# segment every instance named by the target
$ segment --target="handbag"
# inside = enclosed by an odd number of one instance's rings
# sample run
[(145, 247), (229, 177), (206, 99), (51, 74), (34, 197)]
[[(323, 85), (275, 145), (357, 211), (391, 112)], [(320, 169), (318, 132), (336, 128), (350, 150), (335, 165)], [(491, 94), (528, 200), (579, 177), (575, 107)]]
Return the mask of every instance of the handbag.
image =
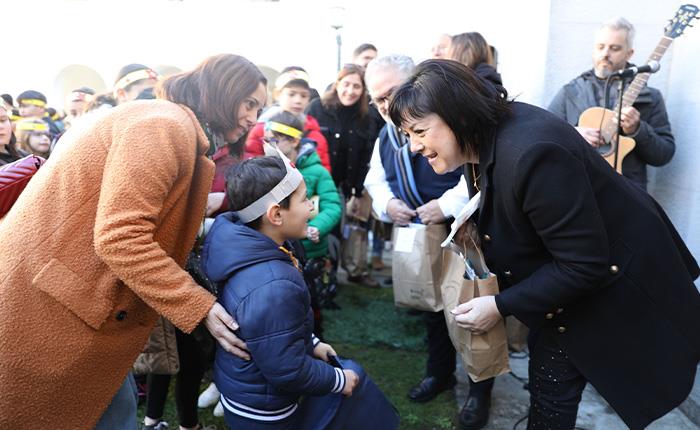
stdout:
[(38, 156), (30, 155), (19, 160), (0, 167), (0, 219), (7, 214), (38, 169), (44, 164), (46, 160)]

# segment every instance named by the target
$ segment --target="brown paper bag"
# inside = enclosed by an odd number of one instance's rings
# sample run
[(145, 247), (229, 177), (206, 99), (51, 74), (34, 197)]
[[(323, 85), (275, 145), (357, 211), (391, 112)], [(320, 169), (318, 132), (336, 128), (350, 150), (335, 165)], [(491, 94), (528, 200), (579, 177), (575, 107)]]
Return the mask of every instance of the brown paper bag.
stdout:
[(348, 274), (348, 276), (360, 276), (367, 272), (368, 240), (368, 234), (367, 230), (355, 222), (347, 220), (343, 227), (343, 236), (341, 246), (341, 266)]
[[(346, 203), (345, 211), (348, 218), (353, 218), (360, 221), (366, 222), (370, 219), (370, 215), (372, 211), (372, 199), (366, 190), (362, 193), (362, 197), (351, 196)], [(357, 205), (356, 209), (353, 213), (353, 206)]]
[(461, 358), (466, 370), (473, 381), (477, 382), (509, 372), (508, 349), (504, 322), (501, 321), (485, 334), (478, 335), (458, 326), (454, 316), (450, 312), (453, 308), (476, 297), (498, 294), (499, 290), (496, 276), (490, 273), (486, 279), (471, 280), (464, 277), (466, 265), (463, 259), (452, 251), (446, 249), (443, 261), (444, 270), (441, 285), (442, 298), (444, 306), (444, 312), (450, 338)]
[(447, 236), (447, 227), (443, 224), (428, 225), (418, 224), (412, 224), (407, 227), (394, 226), (392, 233), (393, 250), (392, 261), (392, 275), (394, 298), (396, 306), (435, 312), (443, 309), (440, 287), (440, 281), (443, 267), (442, 260), (443, 252), (440, 244)]

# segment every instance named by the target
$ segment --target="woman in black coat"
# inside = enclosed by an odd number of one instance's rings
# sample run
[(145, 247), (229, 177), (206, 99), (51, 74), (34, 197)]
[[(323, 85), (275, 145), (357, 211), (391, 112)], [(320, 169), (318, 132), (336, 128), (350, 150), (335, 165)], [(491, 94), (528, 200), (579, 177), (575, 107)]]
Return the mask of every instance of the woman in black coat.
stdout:
[(413, 77), (397, 90), (390, 106), (391, 118), (411, 137), (411, 149), (424, 155), (437, 173), (446, 173), (473, 162), (481, 195), (478, 222), (481, 244), (489, 269), (499, 277), (500, 295), (476, 298), (452, 310), (461, 326), (476, 333), (487, 331), (503, 317), (513, 315), (530, 327), (530, 379), (531, 405), (528, 429), (573, 429), (582, 390), (589, 381), (632, 429), (642, 428), (680, 404), (690, 392), (700, 355), (700, 295), (692, 282), (700, 273), (699, 267), (659, 205), (642, 190), (617, 173), (570, 126), (542, 109), (508, 100), (506, 90), (483, 81), (465, 66), (449, 60), (430, 60), (419, 65)]
[(369, 163), (374, 143), (378, 134), (376, 110), (370, 106), (364, 80), (364, 69), (360, 66), (349, 64), (340, 69), (335, 82), (320, 99), (315, 99), (309, 106), (307, 113), (316, 118), (328, 143), (331, 162), (331, 172), (336, 185), (341, 187), (346, 199), (353, 195), (358, 197), (362, 195), (364, 180), (369, 168)]

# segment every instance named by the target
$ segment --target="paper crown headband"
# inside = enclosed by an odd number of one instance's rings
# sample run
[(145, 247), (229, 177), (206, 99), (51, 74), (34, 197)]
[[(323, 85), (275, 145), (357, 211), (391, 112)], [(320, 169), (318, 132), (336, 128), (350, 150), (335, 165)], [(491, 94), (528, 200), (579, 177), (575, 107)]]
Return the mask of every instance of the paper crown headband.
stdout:
[(45, 107), (47, 103), (45, 101), (38, 99), (23, 99), (19, 101), (20, 105), (28, 104), (33, 105), (40, 107)]
[(117, 89), (124, 89), (129, 85), (135, 82), (146, 79), (158, 79), (157, 73), (151, 69), (140, 69), (132, 72), (128, 73), (121, 78), (115, 83), (114, 88)]
[(44, 132), (49, 130), (48, 126), (45, 122), (23, 121), (19, 121), (16, 126), (17, 130), (25, 131)]
[(295, 128), (282, 123), (277, 122), (273, 121), (268, 121), (265, 125), (265, 130), (268, 131), (278, 132), (296, 139), (302, 138), (303, 132)]
[(308, 74), (304, 71), (294, 69), (283, 73), (279, 75), (275, 81), (275, 89), (281, 89), (290, 82), (294, 80), (301, 80), (305, 82), (308, 86), (310, 79)]
[(283, 161), (286, 169), (286, 173), (283, 179), (274, 187), (270, 191), (248, 206), (236, 212), (241, 222), (248, 223), (258, 218), (267, 212), (268, 207), (279, 203), (290, 195), (297, 189), (303, 178), (300, 172), (293, 166), (288, 158), (275, 146), (265, 143), (265, 154), (280, 157)]
[(75, 101), (82, 101), (91, 102), (94, 97), (94, 96), (88, 93), (78, 91), (74, 91), (69, 94), (68, 99), (68, 100), (72, 102)]

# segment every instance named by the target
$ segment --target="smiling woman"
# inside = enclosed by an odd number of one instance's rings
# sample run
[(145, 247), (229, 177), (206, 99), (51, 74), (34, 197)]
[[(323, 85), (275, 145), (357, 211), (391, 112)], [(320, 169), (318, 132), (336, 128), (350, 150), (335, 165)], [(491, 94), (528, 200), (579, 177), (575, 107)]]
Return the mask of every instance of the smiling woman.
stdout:
[(203, 322), (224, 350), (246, 357), (241, 341), (231, 332), (238, 327), (212, 294), (200, 286), (182, 269), (202, 221), (215, 168), (207, 154), (230, 139), (242, 140), (264, 101), (264, 77), (252, 63), (240, 56), (225, 54), (206, 59), (195, 69), (166, 79), (157, 91), (159, 99), (125, 103), (61, 137), (62, 146), (53, 153), (50, 168), (40, 169), (0, 225), (0, 298), (0, 386), (11, 387), (0, 392), (0, 428), (32, 428), (38, 421), (46, 428), (133, 428), (136, 418), (136, 402), (130, 368), (161, 314), (186, 334)]
[(392, 120), (410, 134), (412, 149), (425, 155), (437, 173), (452, 171), (465, 162), (478, 163), (480, 195), (478, 229), (486, 264), (496, 276), (501, 290), (498, 295), (477, 297), (451, 310), (460, 326), (477, 333), (486, 332), (502, 318), (513, 314), (530, 328), (530, 386), (531, 404), (528, 429), (574, 428), (582, 390), (589, 381), (632, 429), (642, 428), (680, 404), (691, 390), (700, 354), (700, 339), (695, 331), (700, 325), (700, 295), (692, 282), (700, 273), (700, 269), (661, 207), (642, 189), (616, 173), (573, 127), (540, 108), (507, 100), (505, 90), (483, 79), (466, 66), (450, 60), (431, 60), (420, 64), (412, 77), (395, 92), (389, 110)]

